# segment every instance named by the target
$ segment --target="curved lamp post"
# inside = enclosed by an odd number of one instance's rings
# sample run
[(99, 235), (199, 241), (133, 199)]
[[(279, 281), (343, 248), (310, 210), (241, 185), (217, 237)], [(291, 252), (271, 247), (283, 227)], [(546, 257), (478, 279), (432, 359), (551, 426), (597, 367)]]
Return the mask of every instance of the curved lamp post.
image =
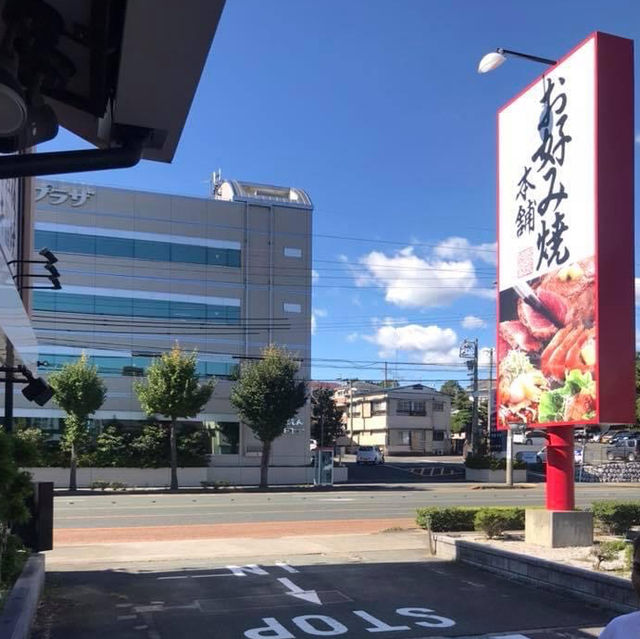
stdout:
[(552, 66), (556, 64), (557, 61), (553, 60), (502, 48), (497, 48), (496, 51), (486, 54), (480, 61), (478, 68), (478, 73), (487, 73), (499, 67), (507, 60), (507, 56), (513, 56), (523, 58), (528, 60), (545, 64)]

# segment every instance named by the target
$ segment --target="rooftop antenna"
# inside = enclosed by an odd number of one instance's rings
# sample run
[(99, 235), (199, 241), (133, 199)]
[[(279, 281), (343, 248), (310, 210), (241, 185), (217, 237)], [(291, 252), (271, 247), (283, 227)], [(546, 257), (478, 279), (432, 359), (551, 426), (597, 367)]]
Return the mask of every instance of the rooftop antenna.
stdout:
[(218, 194), (219, 187), (222, 185), (222, 172), (220, 168), (211, 174), (210, 185), (210, 190), (209, 195), (211, 199), (215, 199)]

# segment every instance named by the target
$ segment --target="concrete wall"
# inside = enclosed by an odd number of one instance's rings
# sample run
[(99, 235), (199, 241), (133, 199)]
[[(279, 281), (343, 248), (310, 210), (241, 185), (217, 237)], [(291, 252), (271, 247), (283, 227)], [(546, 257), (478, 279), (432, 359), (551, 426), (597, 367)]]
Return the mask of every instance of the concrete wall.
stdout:
[[(130, 487), (168, 487), (170, 483), (170, 468), (149, 469), (131, 468), (77, 468), (77, 487), (86, 488), (96, 481), (121, 482)], [(183, 487), (200, 487), (202, 481), (227, 481), (233, 485), (259, 485), (260, 468), (256, 467), (238, 467), (178, 468), (178, 483)], [(314, 467), (269, 467), (269, 484), (276, 485), (313, 484)], [(53, 481), (55, 488), (67, 488), (69, 483), (69, 468), (26, 468), (32, 474), (34, 481)], [(334, 483), (347, 482), (347, 467), (334, 467)]]
[(454, 538), (444, 535), (435, 535), (435, 554), (445, 559), (460, 561), (536, 587), (571, 595), (622, 612), (629, 612), (637, 610), (637, 597), (629, 580), (611, 576), (580, 568), (568, 566), (527, 555), (505, 551), (487, 545)]
[[(506, 483), (506, 470), (475, 469), (471, 468), (465, 468), (465, 477), (467, 481), (497, 483)], [(527, 478), (527, 471), (524, 469), (513, 469), (513, 482), (526, 482)]]

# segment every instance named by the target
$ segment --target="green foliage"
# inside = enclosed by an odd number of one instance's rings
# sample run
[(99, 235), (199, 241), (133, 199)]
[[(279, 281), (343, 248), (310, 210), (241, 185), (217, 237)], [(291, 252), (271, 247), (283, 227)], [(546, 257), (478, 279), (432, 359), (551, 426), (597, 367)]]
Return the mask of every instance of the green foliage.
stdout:
[(459, 433), (464, 432), (470, 427), (472, 419), (472, 403), (467, 394), (459, 383), (453, 380), (448, 380), (440, 387), (440, 392), (447, 394), (451, 397), (451, 429), (452, 433)]
[(595, 519), (604, 529), (613, 534), (624, 534), (633, 526), (640, 525), (640, 502), (631, 502), (607, 500), (593, 502), (592, 507), (592, 511)]
[(343, 434), (344, 430), (342, 420), (342, 411), (337, 407), (333, 398), (333, 393), (330, 389), (322, 388), (315, 391), (311, 394), (311, 437), (317, 440), (319, 446), (326, 446), (335, 444), (337, 438)]
[(109, 486), (110, 488), (110, 483), (109, 481), (101, 480), (95, 480), (97, 481), (93, 481), (90, 485), (90, 489), (93, 490), (101, 490), (104, 492)]
[(13, 433), (13, 439), (14, 453), (16, 461), (20, 467), (35, 467), (42, 466), (45, 458), (45, 447), (46, 437), (39, 428), (30, 427), (17, 430)]
[(631, 545), (622, 540), (613, 540), (609, 541), (603, 541), (598, 543), (592, 547), (591, 552), (594, 558), (594, 569), (599, 571), (602, 561), (612, 561), (618, 558), (620, 553), (627, 550)]
[[(506, 458), (497, 458), (493, 456), (475, 455), (468, 455), (465, 461), (465, 466), (468, 468), (477, 469), (506, 470)], [(513, 469), (526, 469), (526, 464), (517, 460), (513, 460)]]
[(21, 471), (15, 453), (16, 439), (0, 430), (0, 590), (8, 584), (12, 567), (18, 559), (15, 540), (10, 533), (11, 525), (26, 522), (30, 516), (26, 504), (26, 500), (32, 493), (31, 477), (28, 473)]
[(486, 507), (478, 510), (474, 518), (474, 529), (484, 532), (489, 539), (502, 535), (507, 530), (523, 530), (525, 526), (525, 512), (523, 508), (511, 507)]
[(178, 419), (193, 418), (198, 414), (210, 398), (216, 385), (213, 380), (200, 384), (197, 372), (197, 360), (196, 353), (184, 353), (177, 344), (167, 353), (163, 353), (160, 358), (156, 358), (147, 370), (147, 382), (135, 382), (134, 388), (143, 409), (148, 415), (161, 415), (174, 421)]
[(433, 532), (456, 531), (469, 531), (474, 530), (474, 520), (476, 512), (480, 509), (476, 507), (445, 507), (432, 506), (417, 509), (417, 524), (423, 528)]
[(160, 414), (170, 419), (170, 446), (171, 490), (177, 490), (178, 486), (177, 472), (178, 454), (176, 420), (195, 417), (202, 409), (212, 395), (215, 385), (213, 380), (200, 384), (197, 369), (196, 353), (185, 354), (176, 343), (171, 351), (156, 359), (147, 370), (147, 382), (137, 382), (134, 387), (143, 410), (149, 415)]
[(102, 406), (106, 397), (106, 386), (97, 373), (97, 368), (89, 363), (87, 356), (83, 353), (77, 361), (63, 365), (61, 369), (49, 375), (48, 381), (54, 392), (54, 400), (62, 410), (66, 412), (64, 440), (68, 443), (74, 443), (85, 434), (89, 417)]
[(282, 435), (289, 419), (293, 418), (306, 401), (305, 383), (296, 379), (298, 365), (284, 349), (271, 345), (263, 350), (261, 359), (247, 364), (242, 367), (239, 380), (232, 389), (230, 400), (237, 410), (241, 419), (249, 426), (257, 438), (263, 443), (260, 486), (266, 488), (270, 451), (273, 440)]
[(512, 507), (443, 507), (434, 506), (417, 509), (417, 524), (423, 528), (435, 532), (445, 532), (468, 531), (483, 529), (476, 527), (477, 515), (482, 512), (480, 521), (485, 522), (492, 520), (505, 522), (505, 529), (519, 530), (524, 529), (524, 508)]
[(76, 490), (76, 471), (78, 447), (86, 437), (89, 417), (102, 406), (106, 397), (106, 386), (97, 373), (97, 368), (89, 363), (87, 356), (84, 352), (77, 361), (66, 364), (60, 370), (53, 373), (49, 376), (48, 381), (54, 392), (54, 400), (66, 413), (64, 430), (62, 443), (64, 448), (70, 451), (70, 479), (69, 486), (70, 490)]
[(263, 350), (261, 359), (247, 364), (242, 368), (240, 377), (231, 394), (231, 401), (238, 411), (240, 416), (249, 426), (260, 441), (271, 442), (282, 434), (289, 419), (293, 418), (306, 401), (305, 384), (295, 379), (298, 367), (295, 361), (285, 350), (272, 345)]
[(28, 551), (17, 536), (8, 533), (4, 541), (2, 553), (0, 555), (0, 610), (2, 599), (1, 595), (3, 591), (9, 590), (14, 581), (18, 578), (29, 555)]
[(96, 439), (96, 446), (94, 456), (95, 466), (100, 467), (129, 467), (135, 465), (131, 443), (132, 438), (130, 433), (125, 433), (115, 425), (108, 425)]

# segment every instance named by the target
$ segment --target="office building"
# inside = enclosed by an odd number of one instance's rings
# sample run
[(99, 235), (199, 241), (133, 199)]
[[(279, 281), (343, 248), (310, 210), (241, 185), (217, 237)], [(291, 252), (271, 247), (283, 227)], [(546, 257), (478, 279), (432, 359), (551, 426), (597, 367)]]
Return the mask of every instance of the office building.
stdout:
[[(234, 373), (240, 364), (258, 357), (269, 342), (284, 346), (300, 361), (300, 378), (309, 379), (310, 361), (312, 204), (304, 190), (216, 180), (210, 198), (187, 197), (39, 179), (35, 183), (35, 211), (34, 252), (46, 247), (57, 255), (62, 290), (33, 290), (32, 318), (39, 345), (40, 373), (46, 375), (86, 352), (108, 384), (107, 401), (94, 417), (98, 429), (112, 420), (143, 423), (146, 419), (133, 389), (133, 382), (143, 376), (152, 359), (177, 343), (185, 350), (197, 349), (200, 375), (218, 379), (213, 396), (196, 420), (212, 431), (212, 466), (258, 466), (261, 444), (246, 426), (241, 425), (229, 398)], [(298, 467), (309, 463), (309, 406), (290, 422), (285, 434), (273, 444), (271, 465)], [(59, 431), (62, 413), (52, 402), (43, 409), (16, 398), (15, 415), (52, 432)]]

